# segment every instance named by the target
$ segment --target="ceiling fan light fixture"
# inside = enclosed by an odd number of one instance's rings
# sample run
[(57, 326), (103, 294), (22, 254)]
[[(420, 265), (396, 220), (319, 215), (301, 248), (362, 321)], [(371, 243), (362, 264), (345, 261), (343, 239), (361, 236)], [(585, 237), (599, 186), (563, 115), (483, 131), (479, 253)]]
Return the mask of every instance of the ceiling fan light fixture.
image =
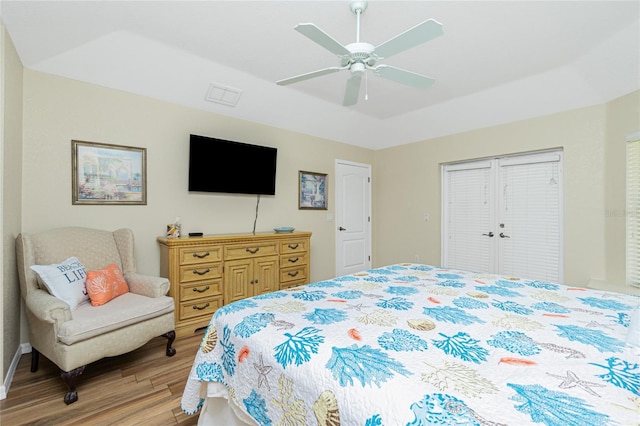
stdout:
[(353, 76), (360, 75), (364, 74), (366, 67), (364, 63), (360, 62), (356, 62), (351, 65), (350, 69), (351, 73)]

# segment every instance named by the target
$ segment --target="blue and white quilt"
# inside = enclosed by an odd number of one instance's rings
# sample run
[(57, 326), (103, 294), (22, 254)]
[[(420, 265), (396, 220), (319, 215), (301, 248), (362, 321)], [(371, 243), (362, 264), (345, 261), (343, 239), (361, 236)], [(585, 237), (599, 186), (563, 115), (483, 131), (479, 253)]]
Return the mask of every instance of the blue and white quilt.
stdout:
[(218, 309), (205, 333), (182, 397), (182, 409), (189, 414), (197, 413), (205, 399), (203, 389), (209, 383), (223, 384), (228, 398), (259, 425), (514, 425), (537, 424), (556, 425), (640, 425), (640, 343), (628, 331), (637, 326), (639, 297), (566, 286), (552, 283), (445, 269), (419, 264), (398, 264), (238, 301)]

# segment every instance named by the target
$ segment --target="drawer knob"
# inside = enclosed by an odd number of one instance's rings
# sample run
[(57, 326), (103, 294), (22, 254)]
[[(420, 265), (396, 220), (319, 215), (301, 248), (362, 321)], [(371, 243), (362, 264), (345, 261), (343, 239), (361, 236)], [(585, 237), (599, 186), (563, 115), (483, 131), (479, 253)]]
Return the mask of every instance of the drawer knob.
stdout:
[(211, 253), (207, 252), (203, 254), (193, 253), (193, 257), (195, 257), (201, 259), (206, 257), (210, 255), (210, 254)]
[(299, 271), (295, 271), (293, 272), (289, 272), (288, 275), (292, 277), (294, 277), (298, 275)]
[(295, 244), (293, 245), (289, 244), (288, 247), (289, 248), (293, 250), (297, 249), (299, 246), (299, 244)]
[(193, 305), (193, 309), (196, 310), (202, 310), (207, 308), (211, 305), (208, 302), (203, 305), (204, 306)]
[(194, 292), (203, 293), (210, 289), (210, 286), (208, 285), (203, 289), (195, 288), (194, 286), (193, 290)]
[(203, 271), (199, 271), (196, 269), (193, 270), (193, 273), (199, 275), (204, 275), (210, 272), (210, 268), (207, 268)]
[(261, 248), (257, 247), (254, 249), (246, 248), (246, 251), (252, 254), (256, 254), (259, 250)]
[(299, 257), (295, 257), (297, 258), (289, 258), (288, 261), (292, 263), (296, 263), (299, 259)]

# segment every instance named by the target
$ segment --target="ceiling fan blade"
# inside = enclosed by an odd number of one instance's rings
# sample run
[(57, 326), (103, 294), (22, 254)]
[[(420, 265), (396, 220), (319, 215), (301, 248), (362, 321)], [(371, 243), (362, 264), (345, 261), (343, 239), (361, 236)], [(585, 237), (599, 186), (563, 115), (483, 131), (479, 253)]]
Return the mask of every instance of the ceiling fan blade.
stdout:
[(386, 58), (411, 48), (442, 35), (443, 33), (442, 24), (433, 19), (429, 19), (401, 33), (376, 47), (375, 50), (376, 55), (381, 58)]
[(294, 29), (307, 37), (316, 43), (335, 54), (340, 56), (345, 55), (349, 55), (350, 53), (347, 48), (333, 38), (315, 25), (310, 23), (302, 23), (295, 26)]
[(378, 65), (374, 71), (375, 74), (383, 78), (391, 80), (401, 84), (421, 89), (425, 89), (431, 86), (435, 81), (433, 78), (391, 66), (385, 65)]
[(355, 75), (348, 79), (347, 82), (343, 104), (343, 106), (351, 106), (356, 104), (358, 100), (360, 87), (361, 83), (361, 75)]
[(285, 79), (280, 80), (276, 82), (279, 85), (286, 85), (302, 81), (313, 78), (340, 71), (346, 68), (338, 67), (331, 67), (323, 69), (303, 74)]

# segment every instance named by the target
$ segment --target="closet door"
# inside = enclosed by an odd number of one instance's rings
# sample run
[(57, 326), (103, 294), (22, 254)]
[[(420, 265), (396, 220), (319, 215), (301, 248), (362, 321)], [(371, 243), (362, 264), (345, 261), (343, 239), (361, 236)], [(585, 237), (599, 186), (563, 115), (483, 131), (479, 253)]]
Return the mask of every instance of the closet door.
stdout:
[(503, 158), (498, 160), (499, 180), (498, 195), (499, 207), (497, 235), (498, 239), (498, 271), (502, 274), (555, 282), (562, 281), (563, 276), (562, 263), (562, 190), (561, 155), (557, 153), (551, 153)]
[(442, 204), (443, 210), (442, 216), (443, 220), (443, 265), (450, 268), (481, 272), (495, 271), (495, 257), (491, 255), (494, 250), (495, 239), (493, 230), (495, 221), (493, 205), (495, 204), (494, 193), (494, 162), (490, 160), (445, 165), (443, 169), (443, 200)]
[(442, 184), (443, 201), (442, 226), (442, 263), (444, 267), (556, 282), (563, 282), (562, 232), (562, 152), (554, 152), (497, 158), (456, 164), (448, 164), (443, 167)]

